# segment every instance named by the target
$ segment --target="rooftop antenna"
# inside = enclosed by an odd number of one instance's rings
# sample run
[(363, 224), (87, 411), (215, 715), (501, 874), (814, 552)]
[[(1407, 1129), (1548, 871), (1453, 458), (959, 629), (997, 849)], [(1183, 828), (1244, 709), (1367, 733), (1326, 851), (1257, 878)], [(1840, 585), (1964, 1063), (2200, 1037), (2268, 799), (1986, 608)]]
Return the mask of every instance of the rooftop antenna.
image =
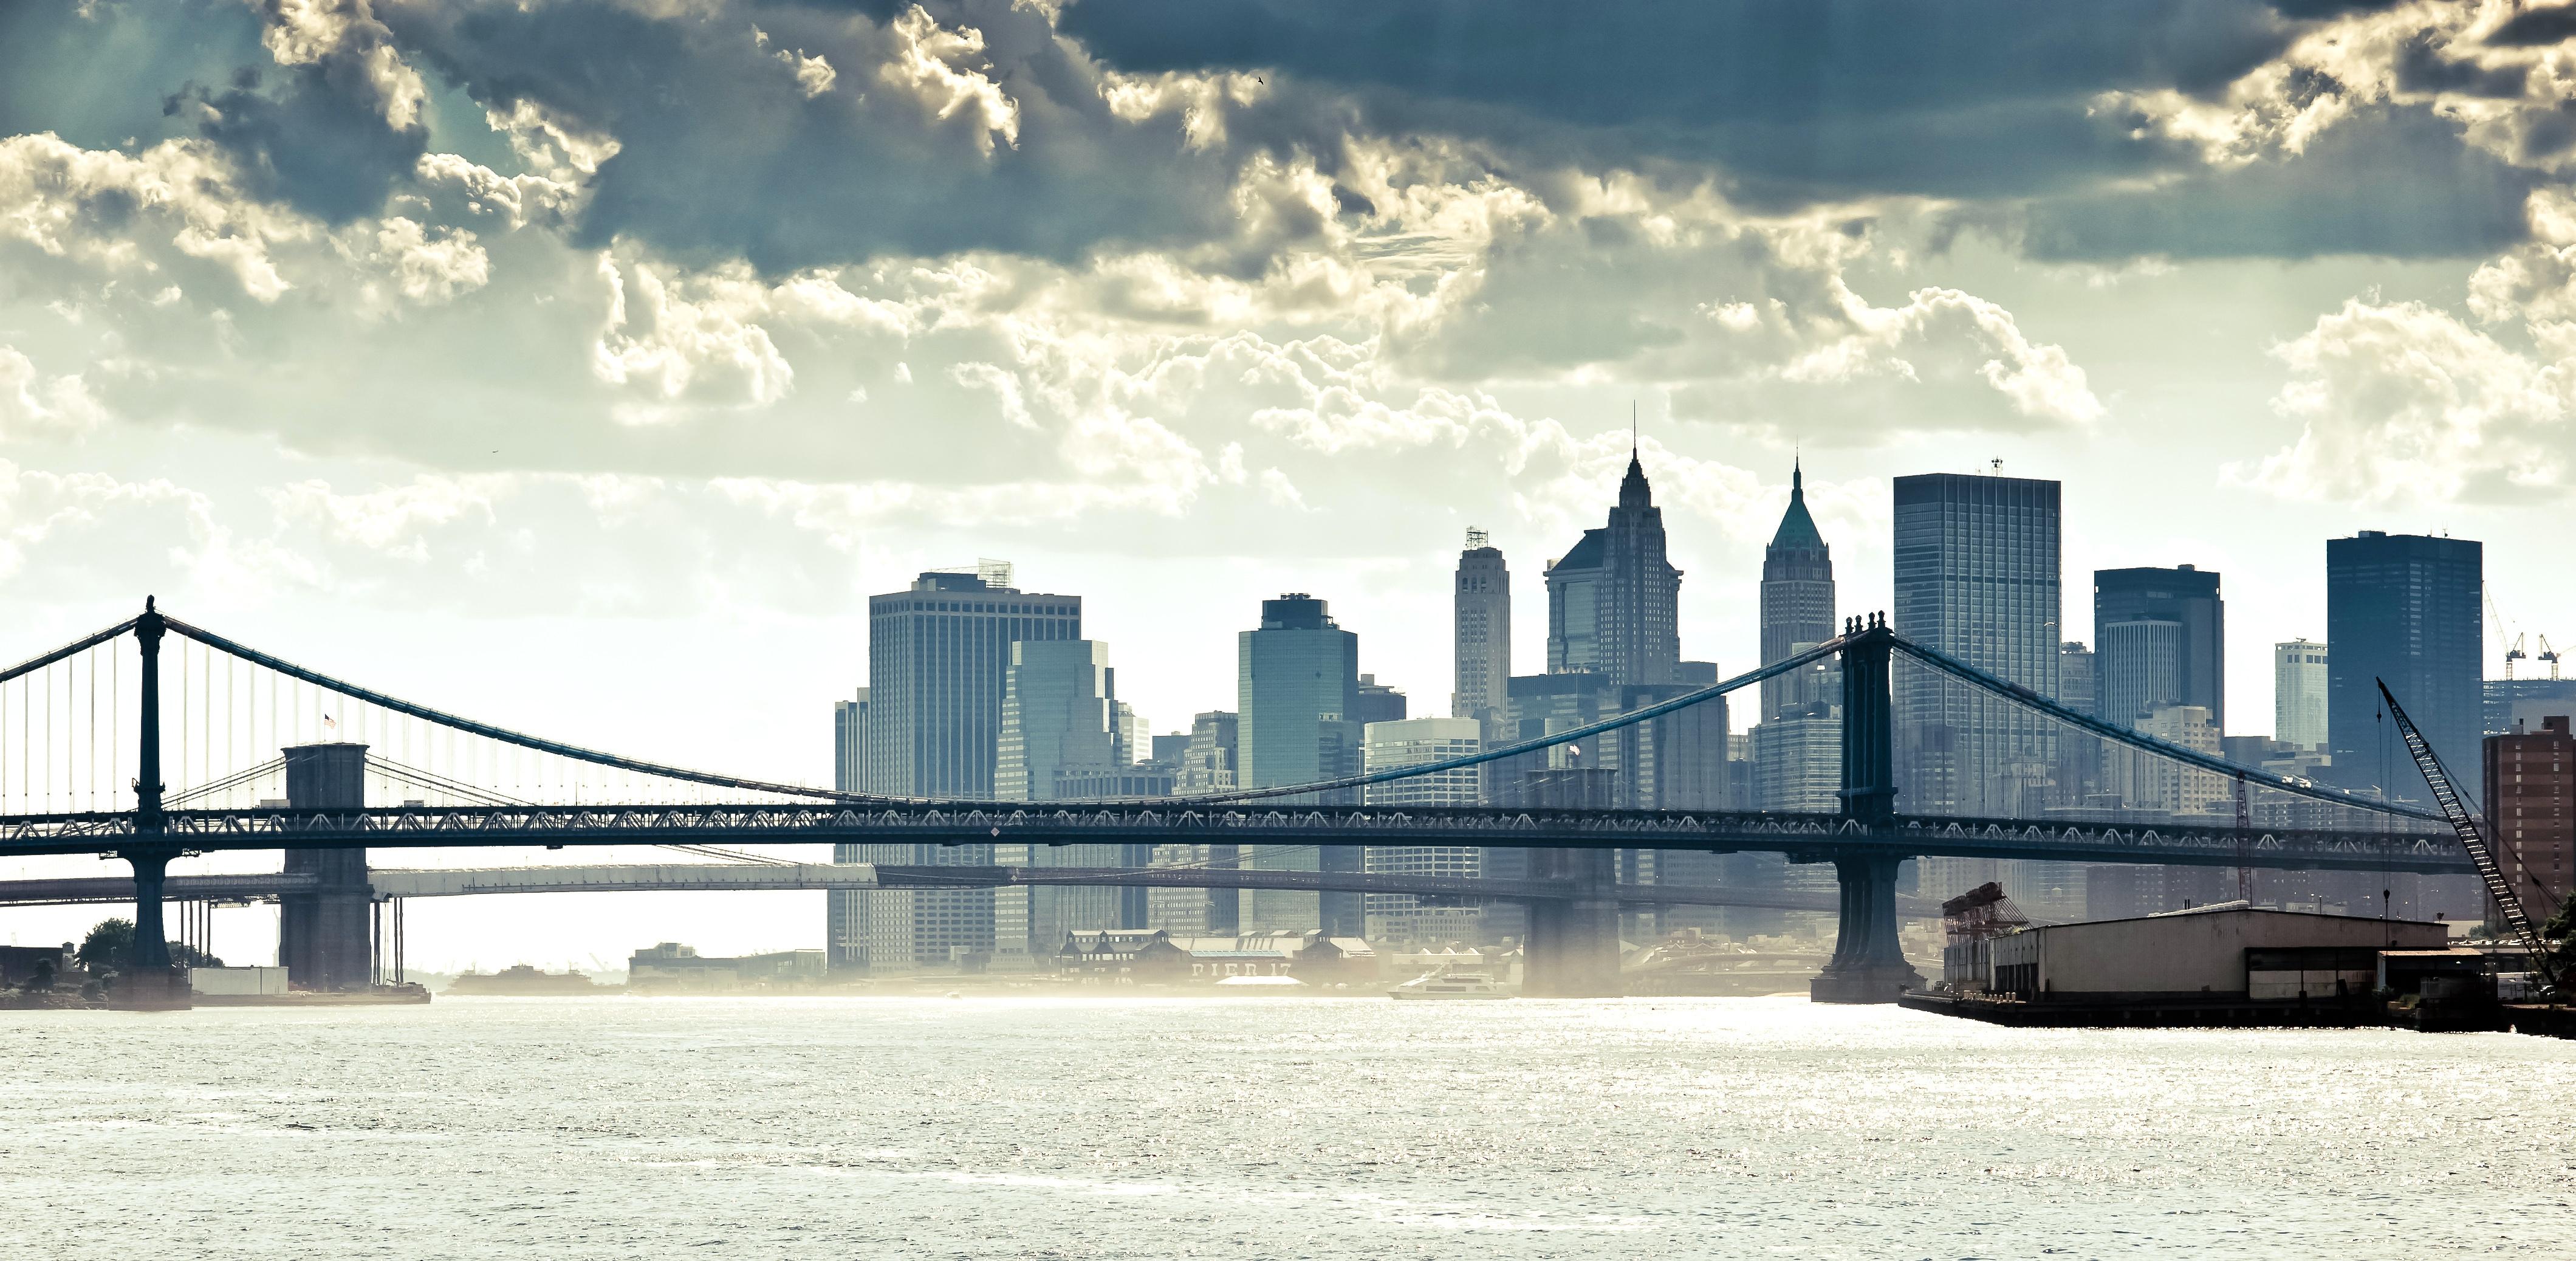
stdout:
[(1639, 448), (1638, 427), (1638, 417), (1636, 401), (1632, 397), (1632, 460), (1636, 460)]

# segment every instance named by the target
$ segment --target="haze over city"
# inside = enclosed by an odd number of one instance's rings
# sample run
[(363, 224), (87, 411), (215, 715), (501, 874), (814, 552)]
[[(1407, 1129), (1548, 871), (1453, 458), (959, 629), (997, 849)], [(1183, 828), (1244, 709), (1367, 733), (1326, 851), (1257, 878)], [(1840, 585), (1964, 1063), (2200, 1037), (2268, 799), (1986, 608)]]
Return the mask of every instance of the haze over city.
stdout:
[[(1573, 810), (1707, 842), (1681, 851), (1579, 835), (1404, 845), (1356, 824), (1310, 841), (989, 830), (910, 816), (683, 840), (409, 846), (308, 819), (323, 890), (349, 862), (347, 921), (289, 907), (304, 885), (180, 899), (171, 941), (324, 993), (521, 964), (602, 974), (769, 958), (843, 1002), (1132, 984), (1149, 946), (1232, 976), (1271, 934), (1305, 935), (1306, 985), (1381, 993), (1425, 946), (1456, 946), (1523, 1000), (1777, 1000), (2039, 1003), (2040, 933), (2225, 905), (2346, 924), (2244, 950), (2524, 952), (2478, 971), (2492, 1006), (2549, 986), (2493, 887), (2533, 887), (2532, 922), (2565, 914), (2564, 826), (2525, 846), (2489, 776), (2555, 756), (2576, 691), (2537, 687), (2576, 640), (2566, 541), (2576, 526), (2576, 4), (2351, 0), (1543, 4), (1530, 0), (29, 0), (0, 6), (0, 572), (11, 663), (137, 621), (0, 691), (1, 832), (0, 883), (136, 877), (111, 899), (0, 907), (0, 944), (42, 954), (156, 898), (129, 848), (178, 877), (303, 871), (217, 827), (168, 844), (134, 756), (135, 653), (157, 643), (176, 697), (232, 642), (270, 655), (171, 720), (173, 809), (462, 810), (617, 801), (641, 776), (531, 743), (457, 746), (434, 718), (274, 687), (281, 662), (496, 729), (759, 784), (689, 786), (702, 802), (1138, 800), (1306, 785), (1614, 726), (1486, 765), (1298, 794), (1299, 807)], [(736, 861), (886, 867), (887, 884), (449, 896), (426, 870)], [(1279, 886), (938, 888), (906, 867), (1286, 871)], [(2478, 860), (2372, 688), (2384, 671), (2432, 740), (2501, 859)], [(1688, 1007), (1682, 1032), (1792, 1048), (1841, 1014)], [(2405, 1023), (2422, 989), (2316, 954), (2288, 975)], [(1711, 988), (1635, 976), (1722, 947), (1790, 980)], [(1869, 1053), (2045, 1020), (1971, 1005), (1975, 1018), (1868, 1027)], [(1907, 848), (1903, 828), (1943, 816), (2058, 829), (2034, 840)], [(1634, 712), (1827, 643), (1810, 667), (1665, 717)], [(76, 961), (108, 1004), (114, 975), (170, 971), (132, 932)], [(379, 760), (256, 768), (286, 743), (371, 740)], [(1271, 769), (1255, 767), (1255, 694), (1284, 661), (1332, 686), (1265, 698)], [(998, 1064), (1036, 1055), (1001, 1015), (959, 1034)], [(2475, 1068), (2568, 1085), (2551, 1041)], [(2384, 725), (2326, 734), (2326, 648), (2343, 647), (2334, 712)], [(2240, 1013), (2280, 1016), (2239, 951)], [(1830, 817), (1878, 838), (1867, 852), (1816, 840)], [(2058, 706), (2019, 706), (1924, 651)], [(2350, 1071), (2377, 1075), (2402, 1055), (2354, 1041)], [(131, 824), (131, 846), (64, 837)]]

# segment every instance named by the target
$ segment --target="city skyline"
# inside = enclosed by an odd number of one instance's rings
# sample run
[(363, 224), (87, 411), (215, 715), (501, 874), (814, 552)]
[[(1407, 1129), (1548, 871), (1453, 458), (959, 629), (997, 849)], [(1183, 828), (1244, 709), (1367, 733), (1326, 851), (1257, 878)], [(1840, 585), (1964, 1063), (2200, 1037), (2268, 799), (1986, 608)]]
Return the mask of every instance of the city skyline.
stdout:
[[(955, 575), (958, 582), (972, 585), (986, 579), (992, 579), (996, 584), (1018, 581), (1012, 574), (1010, 561), (985, 560), (976, 565), (953, 565), (916, 575), (913, 582), (906, 584), (907, 587), (917, 587), (939, 575)], [(1076, 619), (1085, 614), (1094, 613), (1099, 607), (1098, 602), (1086, 603), (1083, 596), (1077, 593), (1063, 596), (1041, 595), (1037, 598), (1053, 602), (1063, 603), (1065, 608), (1075, 611)], [(1528, 585), (1539, 585), (1541, 589), (1535, 592), (1514, 591), (1515, 602), (1533, 597), (1544, 608), (1544, 571), (1536, 577), (1538, 582)], [(1544, 668), (1544, 653), (1532, 654), (1537, 660), (1525, 659), (1520, 652), (1514, 652), (1513, 663), (1516, 670), (1531, 667)], [(943, 861), (961, 861), (956, 855), (928, 854), (908, 854), (901, 857), (915, 859), (933, 859)], [(1376, 655), (1364, 650), (1357, 660), (1359, 664), (1369, 664), (1373, 667), (1364, 673), (1375, 674), (1374, 663), (1379, 659)], [(1753, 664), (1748, 658), (1741, 664), (1721, 664), (1723, 673), (1737, 673)], [(1157, 733), (1168, 730), (1173, 724), (1147, 715)], [(2061, 576), (2061, 582), (2065, 573), (2074, 571), (2080, 562), (2073, 558), (2068, 558), (2064, 561)], [(1739, 735), (1751, 726), (1750, 714), (1738, 719), (1737, 728)], [(774, 931), (769, 936), (757, 939), (760, 945), (774, 944), (782, 936)], [(1526, 613), (1516, 621), (1522, 627), (1527, 627), (1530, 622), (1543, 620), (1530, 617)], [(1749, 584), (1737, 583), (1731, 585), (1759, 587), (1759, 574), (1758, 569)], [(1964, 476), (1979, 477), (1993, 476), (1995, 472), (1992, 468)], [(854, 853), (842, 856), (855, 860), (864, 860), (875, 855), (861, 855)], [(1686, 655), (1690, 651), (1686, 625), (1683, 651)], [(2269, 697), (2266, 697), (2264, 706), (2259, 712), (2269, 715), (2270, 710)], [(993, 752), (985, 755), (985, 761), (990, 762), (998, 755), (998, 747)], [(901, 899), (908, 902), (916, 899), (914, 895), (900, 895)], [(995, 646), (988, 647), (988, 651), (1000, 651), (999, 641), (995, 641)], [(833, 702), (836, 709), (847, 706), (849, 702)], [(1732, 575), (1721, 575), (1714, 578), (1722, 581), (1731, 579)], [(2067, 601), (2069, 607), (2087, 602)], [(1393, 638), (1393, 644), (1400, 646), (1405, 641)], [(1381, 637), (1368, 642), (1379, 643), (1381, 639), (1389, 639), (1393, 637)], [(821, 782), (840, 782), (835, 778), (826, 778)], [(2267, 671), (2264, 676), (2264, 681), (2268, 686), (2270, 679)], [(882, 909), (890, 913), (895, 909), (889, 905)], [(801, 939), (801, 935), (788, 934), (788, 938)], [(982, 578), (974, 577), (980, 567)], [(1044, 607), (1052, 611), (1055, 606), (1051, 604)], [(883, 860), (892, 861), (894, 856), (888, 856)], [(867, 689), (863, 686), (860, 690), (863, 694)], [(990, 768), (986, 766), (985, 773), (989, 774)], [(1505, 551), (1506, 560), (1511, 553)], [(1746, 701), (1750, 704), (1751, 698), (1747, 696)], [(847, 695), (847, 689), (842, 689), (843, 693)], [(998, 738), (998, 727), (994, 733)], [(1644, 457), (1636, 457), (1640, 462)], [(1537, 672), (1533, 668), (1527, 672)], [(1501, 550), (1498, 541), (1496, 547)], [(1784, 498), (1783, 503), (1790, 502)], [(981, 898), (972, 900), (980, 902)], [(1495, 532), (1488, 530), (1489, 535)]]
[[(20, 635), (52, 644), (129, 614), (138, 594), (427, 703), (667, 761), (833, 782), (819, 714), (866, 678), (867, 598), (983, 555), (1015, 560), (1029, 589), (1086, 596), (1085, 636), (1113, 646), (1123, 699), (1163, 734), (1230, 703), (1234, 636), (1261, 600), (1311, 590), (1366, 644), (1363, 667), (1432, 714), (1456, 688), (1447, 625), (1458, 539), (1480, 526), (1512, 564), (1514, 670), (1544, 661), (1543, 573), (1613, 501), (1633, 448), (1652, 477), (1678, 570), (1680, 657), (1739, 671), (1760, 655), (1754, 582), (1797, 464), (1847, 612), (1893, 609), (1889, 479), (1992, 470), (2065, 484), (2061, 575), (2189, 564), (2228, 575), (2229, 734), (2262, 730), (2271, 644), (2326, 639), (2323, 541), (2373, 530), (2477, 539), (2507, 631), (2576, 641), (2576, 592), (2556, 583), (2569, 516), (2565, 178), (2520, 139), (2557, 125), (2548, 40), (2505, 39), (2491, 6), (2220, 6), (2215, 15), (1961, 17), (1961, 60), (1924, 82), (1885, 73), (1874, 40), (1825, 41), (1741, 12), (1613, 16), (1544, 74), (1490, 26), (1454, 81), (1319, 55), (1314, 14), (1279, 19), (1273, 63), (1193, 29), (1159, 42), (1091, 7), (950, 4), (872, 15), (711, 2), (632, 14), (585, 6), (101, 4), (13, 10), (0, 78), (0, 567)], [(1672, 58), (1713, 42), (1814, 82)], [(2067, 598), (2062, 636), (2096, 644), (2088, 600)], [(657, 105), (684, 82), (705, 126), (682, 126)], [(2370, 214), (2318, 213), (2366, 181)], [(1600, 59), (1616, 46), (1654, 62), (1642, 77)]]

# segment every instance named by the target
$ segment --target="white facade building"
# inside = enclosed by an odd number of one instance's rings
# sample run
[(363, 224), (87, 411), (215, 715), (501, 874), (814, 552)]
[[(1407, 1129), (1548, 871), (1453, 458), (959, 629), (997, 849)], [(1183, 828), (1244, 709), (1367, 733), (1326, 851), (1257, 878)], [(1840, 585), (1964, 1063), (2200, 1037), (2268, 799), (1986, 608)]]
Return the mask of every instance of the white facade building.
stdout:
[(2305, 750), (2322, 750), (2328, 741), (2329, 646), (2301, 639), (2275, 644), (2275, 740)]

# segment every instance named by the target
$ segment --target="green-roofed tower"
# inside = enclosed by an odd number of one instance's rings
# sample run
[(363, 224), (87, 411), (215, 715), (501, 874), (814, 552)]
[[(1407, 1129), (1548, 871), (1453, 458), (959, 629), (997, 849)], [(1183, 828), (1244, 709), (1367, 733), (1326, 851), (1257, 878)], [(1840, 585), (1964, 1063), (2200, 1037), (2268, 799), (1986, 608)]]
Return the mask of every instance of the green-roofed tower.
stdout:
[[(1835, 587), (1830, 552), (1814, 522), (1804, 499), (1802, 466), (1793, 462), (1792, 490), (1787, 509), (1765, 553), (1760, 598), (1760, 656), (1765, 666), (1794, 654), (1799, 645), (1821, 643), (1835, 635)], [(1767, 721), (1823, 698), (1806, 695), (1814, 686), (1803, 677), (1785, 676), (1762, 683), (1762, 718)]]

